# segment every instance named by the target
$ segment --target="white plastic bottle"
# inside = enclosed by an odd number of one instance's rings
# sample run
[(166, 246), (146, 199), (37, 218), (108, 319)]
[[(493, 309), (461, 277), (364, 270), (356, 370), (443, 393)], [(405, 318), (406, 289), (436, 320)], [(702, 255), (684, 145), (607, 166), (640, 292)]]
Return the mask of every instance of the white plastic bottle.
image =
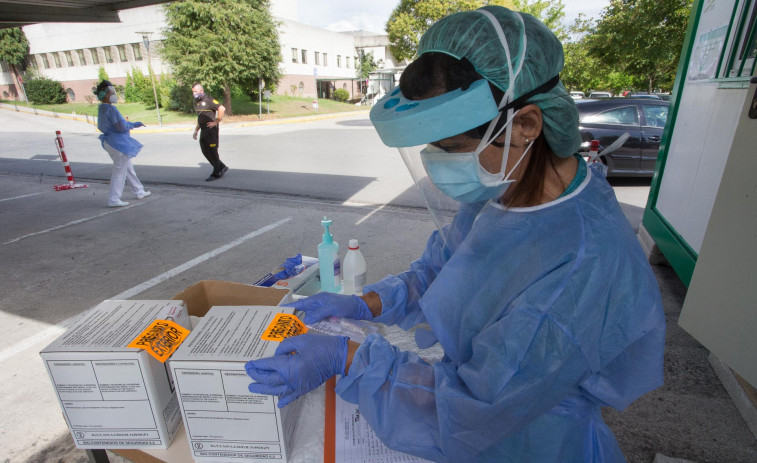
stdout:
[(343, 288), (343, 293), (347, 295), (362, 295), (366, 280), (366, 262), (359, 248), (359, 241), (352, 238), (349, 242), (349, 248), (344, 258), (342, 266)]

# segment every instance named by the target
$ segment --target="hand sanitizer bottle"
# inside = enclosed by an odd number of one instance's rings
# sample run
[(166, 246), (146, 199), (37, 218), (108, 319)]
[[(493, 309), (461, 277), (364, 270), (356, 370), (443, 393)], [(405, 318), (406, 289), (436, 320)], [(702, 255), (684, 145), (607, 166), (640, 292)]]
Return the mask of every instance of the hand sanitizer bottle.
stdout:
[(325, 228), (322, 241), (318, 246), (318, 256), (320, 276), (321, 291), (335, 293), (339, 292), (340, 288), (336, 279), (336, 268), (334, 264), (335, 258), (338, 263), (338, 243), (334, 241), (329, 229), (333, 221), (324, 217), (320, 224)]
[(366, 280), (366, 262), (359, 248), (359, 241), (352, 238), (349, 242), (349, 248), (345, 256), (342, 267), (343, 283), (343, 293), (349, 295), (362, 295)]

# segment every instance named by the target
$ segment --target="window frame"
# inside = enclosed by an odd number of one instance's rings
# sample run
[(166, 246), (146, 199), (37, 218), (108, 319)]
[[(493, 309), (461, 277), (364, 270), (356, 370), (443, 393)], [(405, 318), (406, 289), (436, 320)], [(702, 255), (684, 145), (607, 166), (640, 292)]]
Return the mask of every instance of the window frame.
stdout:
[(307, 50), (305, 49), (301, 49), (301, 63), (304, 64), (308, 64), (307, 59)]
[(89, 48), (91, 60), (92, 60), (92, 64), (97, 65), (101, 63), (98, 50), (95, 46), (95, 48)]
[(47, 53), (44, 53), (40, 54), (40, 56), (41, 58), (43, 63), (44, 69), (50, 69), (51, 66), (50, 65), (49, 60), (47, 56)]
[(322, 53), (323, 57), (323, 65), (324, 67), (328, 66), (328, 54), (325, 52)]
[(70, 50), (68, 50), (63, 52), (66, 59), (66, 60), (68, 67), (73, 67), (74, 65), (73, 57)]
[(139, 43), (133, 43), (131, 44), (132, 48), (132, 52), (134, 56), (135, 61), (142, 61), (143, 57), (141, 51), (141, 44)]
[(341, 68), (341, 60), (342, 56), (338, 54), (336, 58), (337, 68)]
[(299, 52), (298, 48), (291, 48), (292, 54), (292, 63), (299, 63)]
[(106, 63), (109, 64), (114, 63), (115, 61), (112, 55), (112, 51), (110, 46), (104, 46), (103, 49)]
[(61, 68), (63, 67), (60, 58), (59, 52), (52, 52), (53, 58), (56, 68)]
[(316, 51), (314, 51), (314, 65), (319, 66), (320, 64), (320, 52)]
[(118, 52), (119, 58), (119, 62), (126, 62), (128, 61), (128, 57), (126, 51), (126, 46), (123, 44), (116, 46)]
[(77, 54), (77, 57), (81, 66), (86, 66), (87, 64), (86, 58), (83, 49), (78, 49), (76, 50)]

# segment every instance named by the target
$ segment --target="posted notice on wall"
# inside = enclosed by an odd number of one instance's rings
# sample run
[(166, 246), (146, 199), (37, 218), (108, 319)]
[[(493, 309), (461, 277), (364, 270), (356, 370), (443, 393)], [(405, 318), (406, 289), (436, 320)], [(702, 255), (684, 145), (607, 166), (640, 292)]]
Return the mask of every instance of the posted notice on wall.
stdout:
[(389, 449), (381, 442), (365, 419), (361, 415), (356, 405), (346, 402), (335, 394), (335, 379), (331, 377), (326, 386), (326, 418), (324, 452), (324, 463), (429, 463), (427, 460)]

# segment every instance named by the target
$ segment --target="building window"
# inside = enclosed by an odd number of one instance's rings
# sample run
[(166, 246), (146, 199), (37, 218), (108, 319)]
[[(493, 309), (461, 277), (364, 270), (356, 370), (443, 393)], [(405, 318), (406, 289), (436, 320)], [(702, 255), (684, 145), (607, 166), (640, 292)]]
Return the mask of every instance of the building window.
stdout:
[(112, 54), (111, 47), (109, 46), (105, 46), (107, 47), (103, 47), (104, 52), (106, 61), (108, 63), (113, 63), (114, 61)]
[(66, 92), (69, 102), (74, 102), (76, 97), (74, 90), (70, 88), (66, 89)]
[(307, 64), (307, 50), (303, 49), (302, 51), (301, 49), (301, 55), (302, 61), (301, 59), (302, 64)]
[(320, 65), (320, 53), (316, 51), (315, 53), (314, 51), (314, 59), (315, 65)]
[(337, 55), (336, 60), (336, 64), (338, 68), (341, 68), (341, 55)]
[(92, 64), (96, 64), (94, 65), (100, 64), (100, 61), (98, 52), (97, 48), (91, 48), (90, 50), (89, 48)]
[(350, 57), (345, 57), (345, 67), (348, 68), (350, 67)]
[(291, 49), (292, 53), (292, 62), (294, 63), (298, 63), (298, 50), (297, 48), (293, 48)]
[(328, 66), (328, 54), (324, 52), (323, 55), (323, 66)]
[(64, 54), (66, 58), (67, 64), (70, 67), (74, 66), (73, 58), (71, 52), (69, 51), (65, 51)]
[(50, 64), (48, 59), (47, 54), (42, 54), (39, 56), (41, 56), (45, 70), (50, 68)]
[(133, 53), (134, 55), (134, 59), (137, 61), (141, 61), (143, 58), (141, 54), (141, 47), (139, 43), (133, 43), (132, 46)]
[(62, 66), (59, 54), (58, 52), (53, 52), (53, 56), (55, 64), (57, 68), (61, 68)]
[(118, 45), (117, 47), (119, 55), (119, 58), (121, 62), (126, 62), (127, 60), (126, 49), (125, 45)]
[(300, 96), (303, 94), (304, 90), (304, 82), (300, 81), (298, 87), (299, 92)]
[(36, 70), (38, 67), (36, 56), (37, 55), (28, 55), (26, 61), (27, 68)]
[(77, 53), (80, 65), (85, 66), (83, 65), (87, 65), (87, 63), (85, 57), (84, 52), (82, 49), (78, 49), (80, 50), (77, 50)]

